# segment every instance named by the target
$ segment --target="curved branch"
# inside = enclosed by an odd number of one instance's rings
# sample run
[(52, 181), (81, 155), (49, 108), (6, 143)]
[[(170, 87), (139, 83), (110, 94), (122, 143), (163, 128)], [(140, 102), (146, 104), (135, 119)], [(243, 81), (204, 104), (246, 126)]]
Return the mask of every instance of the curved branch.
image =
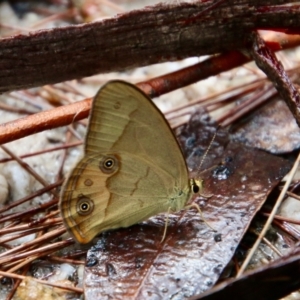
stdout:
[(291, 6), (287, 5), (297, 1), (271, 0), (229, 0), (219, 1), (213, 7), (210, 1), (195, 1), (191, 3), (161, 4), (155, 6), (133, 11), (102, 21), (81, 25), (58, 28), (33, 32), (27, 35), (20, 35), (0, 40), (0, 93), (7, 91), (55, 83), (105, 72), (118, 71), (168, 61), (173, 61), (188, 57), (219, 53), (230, 50), (236, 50), (245, 47), (245, 35), (253, 29), (276, 29), (290, 31), (299, 30), (300, 24), (300, 6)]

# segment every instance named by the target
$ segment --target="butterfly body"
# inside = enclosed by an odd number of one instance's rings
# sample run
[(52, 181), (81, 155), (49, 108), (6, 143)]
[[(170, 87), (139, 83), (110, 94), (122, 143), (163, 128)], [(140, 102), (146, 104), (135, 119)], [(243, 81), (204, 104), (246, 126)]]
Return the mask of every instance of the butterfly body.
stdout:
[(94, 100), (85, 143), (85, 152), (83, 157), (77, 164), (67, 179), (62, 189), (60, 204), (60, 209), (65, 225), (78, 242), (87, 243), (100, 232), (111, 229), (130, 226), (159, 213), (170, 210), (177, 211), (183, 208), (187, 203), (192, 193), (189, 181), (187, 168), (179, 146), (169, 126), (163, 116), (146, 95), (132, 85), (121, 81), (111, 81), (101, 88)]

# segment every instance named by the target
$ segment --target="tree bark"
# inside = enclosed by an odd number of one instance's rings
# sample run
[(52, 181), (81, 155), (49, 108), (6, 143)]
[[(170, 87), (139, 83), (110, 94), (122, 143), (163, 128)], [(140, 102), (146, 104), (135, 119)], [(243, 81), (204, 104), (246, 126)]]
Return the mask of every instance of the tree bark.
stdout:
[(273, 29), (297, 31), (300, 25), (300, 6), (287, 6), (295, 1), (271, 0), (221, 0), (189, 3), (163, 4), (132, 11), (103, 21), (34, 32), (27, 35), (18, 35), (0, 40), (0, 92), (51, 84), (59, 82), (106, 72), (119, 71), (167, 61), (173, 61), (193, 56), (212, 54), (245, 47), (246, 36), (251, 31), (257, 29)]

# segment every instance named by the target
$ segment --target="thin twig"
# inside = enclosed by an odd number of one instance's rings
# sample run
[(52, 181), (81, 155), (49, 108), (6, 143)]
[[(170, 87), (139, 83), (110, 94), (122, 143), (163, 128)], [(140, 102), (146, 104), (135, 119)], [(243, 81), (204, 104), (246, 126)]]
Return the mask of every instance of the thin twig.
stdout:
[[(39, 283), (55, 287), (60, 288), (64, 290), (67, 290), (78, 293), (83, 293), (83, 289), (74, 287), (64, 286), (60, 284), (57, 284), (42, 280), (31, 277), (29, 278)], [(12, 273), (1, 271), (0, 270), (0, 275), (7, 277), (23, 280), (30, 277), (27, 276), (19, 275)]]
[(237, 278), (240, 277), (249, 263), (254, 254), (263, 238), (267, 232), (273, 220), (275, 215), (285, 196), (286, 192), (288, 189), (293, 179), (296, 172), (297, 172), (300, 161), (300, 152), (296, 160), (292, 169), (289, 174), (285, 184), (279, 196), (265, 225), (258, 238), (251, 249), (236, 276)]
[[(46, 182), (42, 176), (41, 176), (32, 168), (26, 163), (24, 162), (16, 155), (5, 146), (1, 144), (1, 148), (8, 154), (12, 157), (29, 173), (38, 181), (45, 187), (46, 187), (50, 184)], [(50, 190), (51, 193), (56, 197), (58, 197), (57, 193), (53, 192), (55, 191)]]

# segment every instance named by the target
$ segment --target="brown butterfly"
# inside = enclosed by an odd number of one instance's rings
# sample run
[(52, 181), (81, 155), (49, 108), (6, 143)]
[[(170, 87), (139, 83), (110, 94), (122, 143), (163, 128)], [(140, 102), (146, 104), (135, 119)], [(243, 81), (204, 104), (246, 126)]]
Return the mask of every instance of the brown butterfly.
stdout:
[(173, 211), (178, 211), (187, 206), (192, 194), (199, 191), (200, 182), (193, 179), (189, 180), (187, 167), (182, 152), (172, 131), (163, 115), (152, 102), (150, 98), (135, 86), (124, 81), (110, 81), (102, 87), (94, 98), (85, 143), (84, 156), (70, 173), (61, 191), (60, 209), (65, 225), (74, 238), (80, 243), (88, 243), (98, 234), (106, 230), (130, 226), (162, 212)]

